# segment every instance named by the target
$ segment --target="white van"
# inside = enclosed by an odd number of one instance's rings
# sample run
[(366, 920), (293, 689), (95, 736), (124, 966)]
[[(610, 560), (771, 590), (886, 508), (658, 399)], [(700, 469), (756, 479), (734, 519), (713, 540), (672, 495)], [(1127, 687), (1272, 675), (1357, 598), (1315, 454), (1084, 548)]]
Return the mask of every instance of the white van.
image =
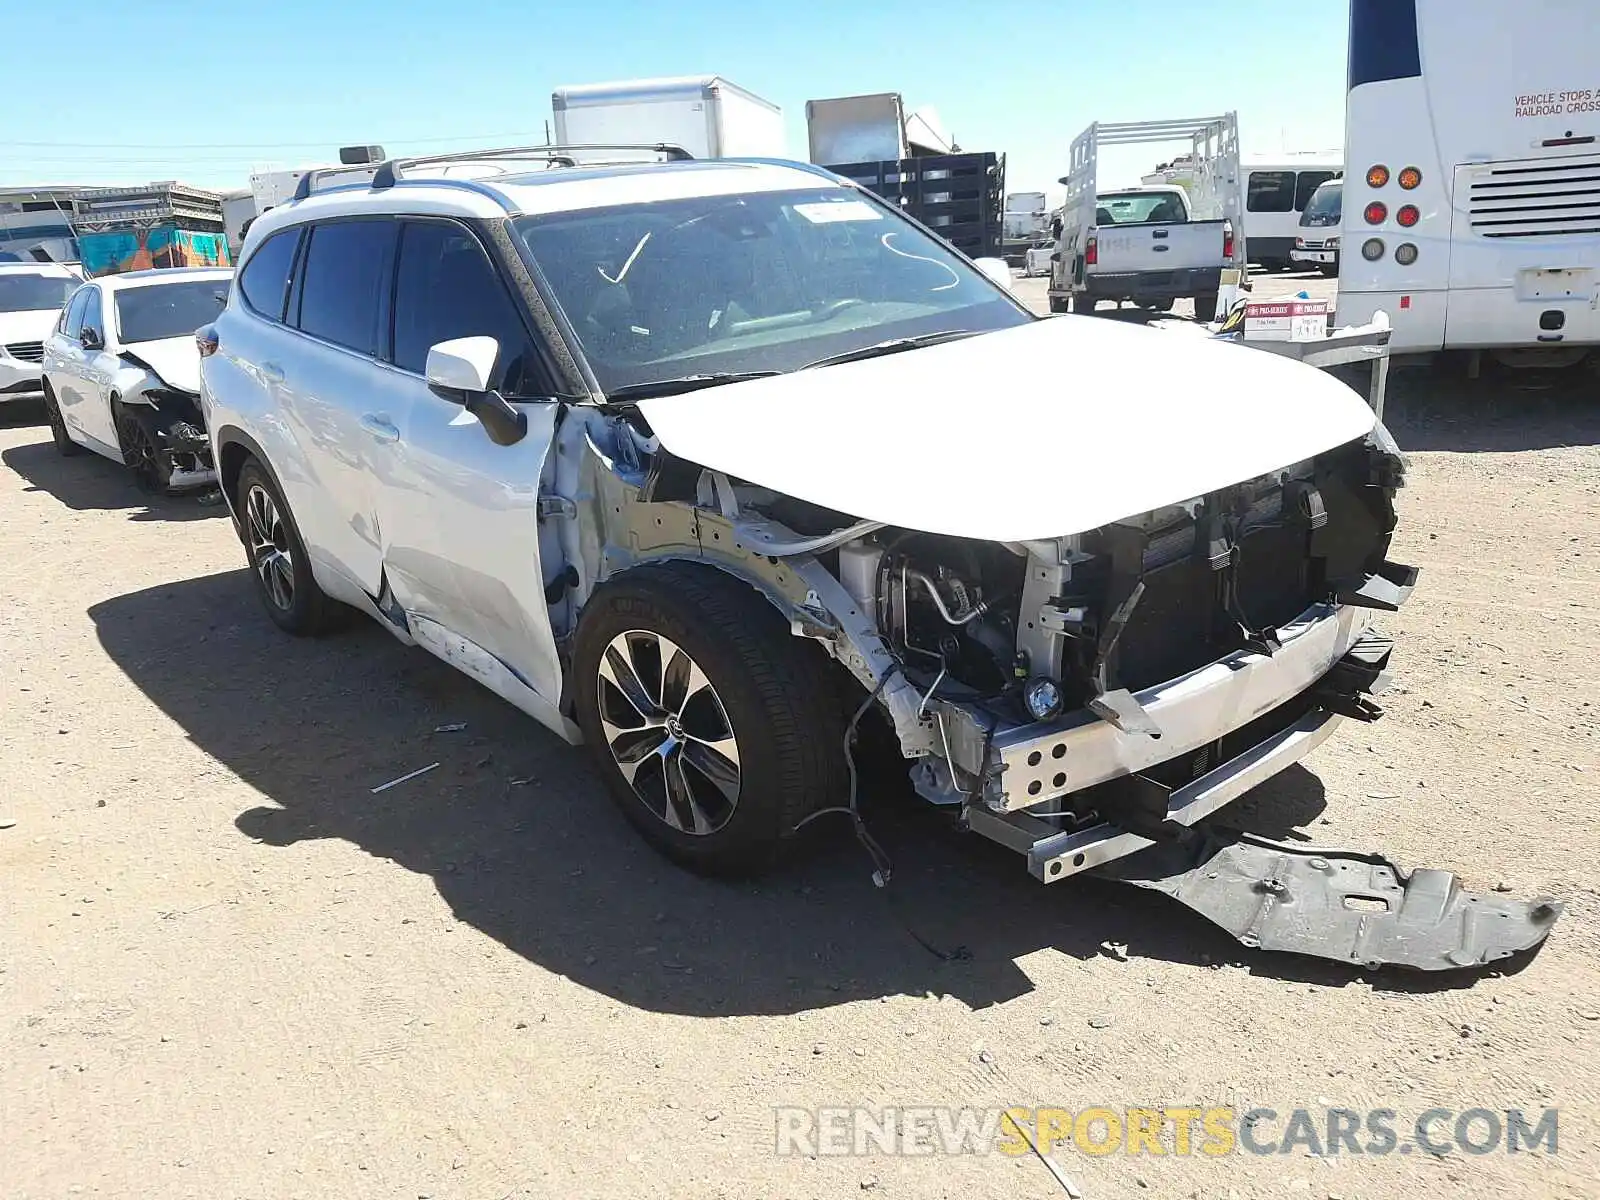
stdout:
[(1248, 260), (1269, 271), (1288, 269), (1292, 264), (1292, 252), (1298, 235), (1300, 218), (1312, 196), (1322, 184), (1342, 176), (1344, 167), (1340, 151), (1283, 155), (1272, 159), (1246, 157), (1243, 167), (1246, 179), (1246, 209), (1247, 251)]

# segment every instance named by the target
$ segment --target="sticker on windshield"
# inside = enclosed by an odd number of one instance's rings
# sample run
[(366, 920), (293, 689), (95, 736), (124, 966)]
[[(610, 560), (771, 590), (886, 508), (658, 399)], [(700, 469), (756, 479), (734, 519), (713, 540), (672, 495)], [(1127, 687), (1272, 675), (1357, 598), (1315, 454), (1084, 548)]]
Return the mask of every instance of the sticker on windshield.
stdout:
[(812, 223), (822, 223), (882, 220), (882, 215), (863, 199), (795, 204), (794, 210)]

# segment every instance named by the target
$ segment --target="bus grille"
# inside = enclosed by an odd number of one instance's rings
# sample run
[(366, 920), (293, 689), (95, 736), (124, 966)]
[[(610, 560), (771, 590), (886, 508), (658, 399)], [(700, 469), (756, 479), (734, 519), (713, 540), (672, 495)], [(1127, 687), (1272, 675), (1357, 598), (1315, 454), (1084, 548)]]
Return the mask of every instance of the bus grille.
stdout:
[(1491, 238), (1520, 238), (1600, 234), (1600, 158), (1571, 158), (1494, 163), (1461, 168), (1469, 187), (1468, 205), (1472, 228), (1480, 236)]

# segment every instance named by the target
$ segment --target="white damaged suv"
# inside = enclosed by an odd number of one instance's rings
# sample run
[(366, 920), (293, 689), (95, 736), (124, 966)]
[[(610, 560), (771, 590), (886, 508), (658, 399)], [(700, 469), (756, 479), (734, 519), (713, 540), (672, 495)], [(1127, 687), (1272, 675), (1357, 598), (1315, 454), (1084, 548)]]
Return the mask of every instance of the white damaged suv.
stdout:
[[(1321, 371), (1210, 339), (1079, 318), (1036, 319), (984, 271), (875, 196), (816, 167), (772, 162), (694, 161), (667, 146), (594, 164), (595, 147), (500, 152), (479, 178), (441, 178), (429, 159), (384, 163), (367, 182), (303, 191), (253, 224), (225, 312), (201, 333), (203, 407), (218, 470), (268, 616), (292, 635), (324, 632), (348, 605), (462, 670), (570, 742), (585, 742), (625, 814), (661, 851), (698, 870), (746, 872), (769, 862), (821, 813), (861, 828), (850, 743), (863, 720), (891, 728), (919, 793), (973, 830), (1021, 852), (1038, 878), (1053, 882), (1153, 847), (1186, 865), (1123, 875), (1176, 893), (1196, 866), (1247, 877), (1212, 906), (1179, 896), (1247, 939), (1347, 959), (1447, 966), (1458, 894), (1425, 923), (1385, 948), (1372, 911), (1343, 913), (1334, 893), (1377, 895), (1397, 924), (1417, 883), (1396, 869), (1222, 836), (1201, 821), (1312, 750), (1345, 718), (1368, 719), (1390, 648), (1370, 620), (1406, 600), (1417, 573), (1387, 558), (1404, 461), (1362, 397)], [(1259, 876), (1313, 889), (1339, 945), (1307, 945), (1301, 918), (1263, 919)], [(1544, 937), (1543, 914), (1523, 914), (1470, 952), (1496, 958)]]

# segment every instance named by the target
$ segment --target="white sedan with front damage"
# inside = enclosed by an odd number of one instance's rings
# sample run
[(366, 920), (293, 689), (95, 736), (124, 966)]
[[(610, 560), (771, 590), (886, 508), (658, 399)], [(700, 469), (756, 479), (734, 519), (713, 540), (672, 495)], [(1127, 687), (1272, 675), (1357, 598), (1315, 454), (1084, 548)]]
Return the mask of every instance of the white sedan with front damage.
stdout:
[(994, 278), (883, 201), (816, 167), (768, 162), (625, 162), (575, 167), (559, 148), (528, 148), (529, 170), (469, 182), (427, 175), (427, 163), (384, 163), (368, 186), (315, 191), (315, 178), (253, 226), (226, 311), (200, 334), (204, 399), (220, 475), (265, 613), (290, 635), (317, 634), (349, 605), (479, 681), (569, 741), (585, 741), (622, 811), (659, 850), (695, 870), (748, 873), (817, 830), (849, 826), (890, 876), (856, 789), (855, 738), (869, 720), (900, 750), (918, 793), (964, 828), (1015, 849), (1046, 884), (1092, 870), (1170, 893), (1255, 946), (1435, 969), (1488, 962), (1541, 942), (1560, 906), (1465, 895), (1446, 872), (1401, 870), (1380, 857), (1269, 842), (1213, 820), (1252, 787), (1302, 759), (1344, 720), (1373, 720), (1391, 648), (1373, 620), (1407, 600), (1417, 572), (1388, 558), (1405, 461), (1362, 397), (1317, 369), (1221, 341), (1074, 317), (1036, 319)]
[(177, 268), (140, 271), (92, 279), (77, 289), (63, 309), (43, 345), (43, 389), (53, 440), (61, 454), (75, 454), (86, 448), (129, 467), (142, 488), (158, 492), (209, 485), (216, 479), (199, 403), (199, 354), (194, 331), (217, 317), (225, 304), (232, 270), (212, 268)]

